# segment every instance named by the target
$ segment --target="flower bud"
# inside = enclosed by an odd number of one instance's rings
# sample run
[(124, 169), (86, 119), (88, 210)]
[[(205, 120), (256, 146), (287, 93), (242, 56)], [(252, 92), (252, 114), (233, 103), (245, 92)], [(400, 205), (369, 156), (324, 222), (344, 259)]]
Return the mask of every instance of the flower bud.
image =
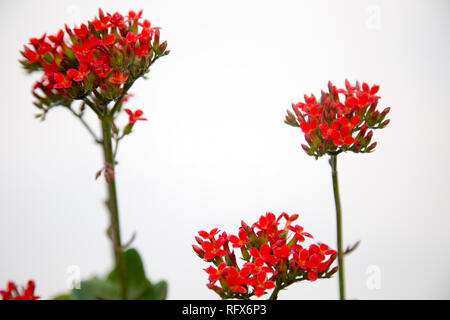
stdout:
[(328, 275), (329, 277), (333, 275), (338, 271), (338, 267), (337, 266), (335, 267), (328, 272)]
[(302, 147), (305, 152), (310, 153), (311, 149), (307, 146), (304, 144), (301, 145)]
[(387, 126), (390, 122), (390, 119), (388, 119), (384, 121), (381, 123), (382, 128), (383, 127)]
[(377, 143), (378, 142), (375, 142), (373, 143), (368, 147), (367, 148), (368, 151), (371, 151), (376, 147)]
[(195, 245), (192, 245), (193, 249), (198, 256), (203, 259), (205, 252), (204, 250), (199, 247)]
[(195, 239), (198, 244), (201, 245), (203, 241), (200, 237), (196, 236), (195, 235)]

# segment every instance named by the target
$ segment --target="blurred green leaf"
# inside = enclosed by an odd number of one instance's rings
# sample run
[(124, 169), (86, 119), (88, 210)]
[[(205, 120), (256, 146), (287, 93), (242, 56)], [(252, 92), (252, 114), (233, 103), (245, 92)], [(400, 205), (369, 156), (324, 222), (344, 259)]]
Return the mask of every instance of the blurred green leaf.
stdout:
[(62, 294), (60, 295), (59, 295), (53, 298), (53, 300), (71, 300), (71, 298), (70, 294)]
[(80, 289), (73, 289), (70, 297), (74, 300), (120, 300), (119, 288), (118, 284), (112, 281), (108, 280), (104, 280), (96, 278), (80, 282)]
[[(131, 300), (163, 300), (167, 298), (168, 285), (166, 281), (162, 281), (152, 284), (150, 280), (146, 278), (144, 267), (140, 256), (136, 249), (130, 248), (123, 253), (124, 257), (125, 271), (127, 286), (127, 298)], [(71, 294), (63, 294), (54, 298), (54, 300), (120, 300), (120, 286), (118, 276), (117, 268), (114, 268), (109, 274), (106, 279), (101, 279), (97, 277), (80, 282), (80, 289), (73, 289)]]

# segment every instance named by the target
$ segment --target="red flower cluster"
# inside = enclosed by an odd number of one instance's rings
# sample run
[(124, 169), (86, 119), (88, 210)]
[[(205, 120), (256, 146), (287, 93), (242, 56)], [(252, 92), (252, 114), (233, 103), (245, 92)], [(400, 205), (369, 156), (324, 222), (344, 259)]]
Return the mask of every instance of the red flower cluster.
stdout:
[(27, 287), (20, 290), (19, 289), (14, 282), (8, 282), (6, 290), (0, 290), (0, 294), (2, 298), (2, 300), (36, 300), (40, 298), (40, 297), (34, 295), (35, 285), (34, 281), (30, 280), (29, 280), (27, 284)]
[(41, 38), (30, 38), (30, 45), (24, 47), (22, 65), (28, 72), (43, 71), (45, 75), (33, 86), (33, 93), (37, 100), (35, 105), (46, 113), (48, 109), (56, 105), (69, 106), (74, 99), (86, 100), (88, 97), (94, 105), (106, 105), (112, 101), (121, 101), (135, 80), (145, 75), (149, 70), (150, 65), (158, 58), (168, 54), (167, 42), (160, 43), (160, 31), (158, 27), (153, 27), (148, 20), (142, 20), (142, 9), (138, 14), (131, 10), (126, 17), (118, 13), (108, 14), (99, 9), (99, 16), (93, 20), (72, 29), (65, 25), (65, 33), (62, 29), (54, 36), (44, 34)]
[[(366, 82), (361, 85), (358, 81), (354, 87), (346, 79), (344, 89), (338, 89), (329, 81), (328, 86), (329, 92), (323, 92), (319, 101), (313, 94), (309, 97), (305, 95), (305, 102), (300, 102), (292, 105), (294, 113), (288, 110), (285, 123), (296, 127), (300, 127), (304, 134), (308, 145), (302, 144), (303, 149), (310, 155), (317, 157), (327, 154), (337, 154), (344, 151), (363, 152), (371, 152), (376, 146), (376, 142), (370, 144), (374, 132), (368, 129), (384, 128), (391, 120), (384, 120), (391, 108), (386, 108), (381, 112), (376, 109), (380, 98), (376, 95), (379, 89), (377, 85), (370, 87)], [(343, 95), (342, 99), (339, 95)]]
[[(320, 278), (330, 278), (337, 270), (337, 266), (330, 270), (331, 265), (336, 257), (336, 252), (324, 244), (312, 244), (307, 246), (303, 243), (308, 238), (312, 238), (311, 234), (304, 232), (303, 227), (291, 224), (298, 218), (298, 214), (290, 215), (283, 213), (277, 218), (273, 213), (268, 213), (259, 218), (251, 227), (242, 221), (241, 226), (237, 235), (229, 235), (225, 232), (221, 233), (216, 227), (209, 232), (200, 231), (195, 238), (198, 244), (192, 246), (198, 256), (213, 265), (205, 269), (209, 276), (208, 288), (213, 290), (224, 299), (234, 298), (247, 299), (253, 296), (261, 297), (268, 290), (275, 289), (276, 292), (295, 282), (305, 280), (314, 281)], [(234, 249), (239, 249), (242, 255), (243, 264), (239, 265)], [(285, 219), (285, 225), (281, 227), (281, 219)]]

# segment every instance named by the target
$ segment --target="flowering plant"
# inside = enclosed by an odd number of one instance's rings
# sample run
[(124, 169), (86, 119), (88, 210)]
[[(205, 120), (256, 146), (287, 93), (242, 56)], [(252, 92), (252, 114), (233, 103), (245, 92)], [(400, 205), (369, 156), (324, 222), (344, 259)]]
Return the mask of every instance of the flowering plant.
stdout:
[(35, 295), (34, 293), (35, 289), (35, 285), (34, 281), (30, 280), (29, 280), (26, 287), (20, 289), (14, 282), (10, 281), (8, 282), (6, 290), (0, 290), (0, 294), (2, 298), (2, 300), (36, 300), (40, 298), (40, 297)]
[[(97, 173), (96, 179), (103, 173), (107, 184), (108, 199), (106, 203), (110, 216), (110, 227), (108, 231), (115, 258), (115, 267), (106, 280), (96, 279), (83, 284), (81, 290), (74, 290), (71, 298), (96, 299), (108, 298), (115, 299), (163, 299), (166, 294), (166, 283), (162, 282), (153, 286), (145, 276), (139, 254), (133, 249), (125, 250), (131, 242), (124, 244), (121, 239), (115, 171), (117, 150), (121, 140), (131, 133), (136, 121), (147, 120), (143, 115), (143, 110), (124, 109), (129, 118), (127, 124), (121, 128), (116, 121), (122, 113), (123, 104), (130, 98), (129, 90), (137, 79), (144, 78), (155, 61), (169, 53), (166, 41), (160, 43), (160, 28), (152, 26), (150, 21), (142, 19), (142, 12), (129, 11), (128, 15), (104, 13), (100, 8), (97, 18), (70, 29), (67, 25), (55, 35), (44, 35), (39, 38), (32, 38), (29, 45), (21, 52), (24, 58), (20, 61), (25, 71), (42, 73), (42, 78), (33, 85), (32, 93), (36, 100), (34, 104), (41, 112), (35, 116), (44, 121), (49, 111), (55, 107), (63, 107), (70, 111), (84, 126), (103, 150), (104, 164)], [(85, 113), (89, 110), (95, 114), (101, 128), (98, 134), (85, 119)]]
[[(357, 153), (367, 153), (373, 151), (376, 146), (376, 142), (371, 143), (373, 133), (372, 129), (380, 129), (386, 127), (390, 121), (385, 119), (390, 110), (389, 106), (380, 112), (377, 108), (380, 97), (376, 95), (379, 89), (379, 85), (369, 86), (366, 82), (361, 85), (358, 81), (353, 87), (347, 79), (345, 83), (346, 88), (339, 89), (330, 82), (328, 84), (329, 93), (323, 91), (319, 101), (313, 94), (310, 96), (304, 95), (305, 102), (300, 102), (292, 105), (293, 113), (288, 110), (285, 123), (295, 127), (300, 127), (305, 136), (308, 145), (301, 144), (307, 154), (317, 158), (326, 154), (335, 155), (345, 151), (351, 151)], [(342, 102), (340, 98), (339, 93), (345, 97)]]
[(337, 169), (337, 155), (343, 152), (350, 151), (357, 153), (369, 153), (373, 151), (378, 143), (371, 143), (373, 135), (373, 129), (380, 129), (385, 128), (391, 120), (385, 119), (390, 110), (389, 106), (381, 111), (377, 109), (380, 98), (377, 94), (379, 90), (378, 84), (371, 86), (364, 82), (360, 84), (358, 80), (354, 86), (346, 79), (344, 88), (338, 88), (328, 81), (328, 92), (322, 91), (319, 101), (314, 95), (304, 97), (305, 102), (300, 102), (292, 105), (293, 113), (288, 110), (284, 123), (301, 129), (308, 145), (302, 144), (302, 147), (307, 154), (317, 159), (326, 154), (330, 156), (329, 162), (332, 170), (332, 180), (336, 210), (338, 262), (339, 268), (339, 280), (340, 298), (345, 300), (344, 265), (343, 255), (356, 249), (358, 242), (344, 252), (342, 242), (342, 221), (341, 202), (339, 193)]
[[(225, 232), (221, 233), (216, 227), (209, 232), (200, 231), (195, 238), (199, 245), (193, 245), (193, 249), (200, 258), (213, 264), (205, 269), (209, 277), (207, 287), (215, 292), (223, 299), (249, 299), (253, 296), (260, 297), (264, 295), (267, 290), (273, 290), (269, 300), (277, 300), (279, 291), (294, 283), (302, 281), (312, 281), (329, 278), (337, 271), (337, 267), (330, 268), (336, 257), (336, 252), (332, 250), (325, 244), (315, 244), (305, 245), (305, 239), (314, 237), (305, 231), (301, 226), (291, 224), (298, 219), (297, 213), (290, 216), (285, 212), (276, 217), (272, 212), (262, 216), (251, 227), (242, 221), (237, 235), (229, 235)], [(238, 260), (234, 249), (239, 250), (242, 256)], [(285, 225), (281, 226), (281, 219), (285, 219)]]

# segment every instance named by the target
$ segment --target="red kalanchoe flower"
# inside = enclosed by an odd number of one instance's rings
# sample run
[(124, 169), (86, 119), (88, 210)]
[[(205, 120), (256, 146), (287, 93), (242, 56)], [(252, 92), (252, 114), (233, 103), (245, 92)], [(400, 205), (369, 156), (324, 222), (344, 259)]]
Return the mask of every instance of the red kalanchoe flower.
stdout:
[(310, 253), (315, 254), (317, 254), (321, 261), (325, 260), (325, 256), (327, 255), (331, 255), (336, 254), (336, 251), (334, 250), (330, 250), (327, 244), (321, 244), (318, 246), (314, 244), (315, 245), (311, 245), (309, 249)]
[(254, 292), (255, 296), (260, 297), (265, 294), (265, 290), (270, 290), (276, 287), (275, 282), (270, 280), (267, 280), (266, 277), (267, 275), (265, 271), (260, 271), (257, 275), (256, 277), (251, 278), (249, 282), (254, 288)]
[(204, 257), (206, 260), (210, 260), (215, 258), (216, 257), (224, 257), (226, 254), (225, 250), (221, 249), (223, 244), (223, 241), (219, 239), (213, 245), (211, 242), (207, 241), (202, 242), (202, 245), (201, 243), (202, 248), (205, 252)]
[(64, 76), (64, 74), (60, 73), (55, 73), (53, 77), (56, 83), (53, 86), (54, 89), (58, 89), (69, 88), (72, 86), (72, 81), (71, 81), (69, 76)]
[[(37, 85), (33, 85), (33, 94), (37, 100), (35, 104), (42, 112), (42, 120), (49, 109), (55, 106), (67, 106), (77, 99), (83, 103), (87, 101), (102, 101), (103, 105), (121, 100), (131, 85), (139, 78), (145, 76), (153, 62), (169, 53), (166, 42), (160, 42), (158, 28), (152, 27), (149, 21), (139, 22), (142, 18), (142, 10), (137, 13), (130, 11), (126, 21), (123, 15), (117, 13), (109, 14), (99, 10), (99, 16), (74, 28), (67, 26), (53, 35), (48, 36), (45, 34), (38, 38), (30, 38), (29, 45), (25, 45), (21, 53), (25, 59), (20, 61), (24, 69), (30, 72), (44, 72), (43, 76)], [(112, 109), (113, 113), (121, 112), (122, 102)]]
[(305, 237), (313, 238), (314, 237), (310, 234), (306, 232), (304, 232), (304, 228), (298, 225), (294, 226), (288, 226), (289, 230), (293, 231), (295, 234), (296, 239), (301, 242), (305, 241)]
[(25, 50), (24, 56), (28, 59), (27, 62), (29, 64), (31, 64), (40, 61), (41, 57), (39, 56), (41, 55), (36, 52), (30, 49), (26, 46), (24, 46)]
[(27, 284), (27, 287), (22, 289), (22, 290), (19, 289), (14, 282), (8, 282), (6, 290), (0, 290), (0, 294), (2, 298), (2, 300), (36, 300), (40, 298), (39, 296), (35, 296), (34, 292), (35, 290), (35, 285), (34, 281), (30, 280), (29, 280)]
[(92, 25), (93, 25), (96, 31), (102, 31), (114, 25), (110, 24), (111, 18), (110, 16), (105, 16), (102, 20), (97, 19), (93, 21), (92, 20)]
[(213, 284), (223, 276), (225, 268), (227, 267), (227, 263), (225, 262), (224, 262), (220, 264), (219, 265), (217, 269), (212, 266), (209, 267), (204, 270), (209, 274), (209, 280), (211, 284)]
[(83, 81), (86, 76), (90, 73), (90, 70), (88, 70), (88, 65), (82, 63), (78, 69), (69, 69), (67, 73), (67, 76), (74, 81), (77, 82)]
[(247, 293), (247, 289), (244, 287), (247, 283), (246, 277), (248, 274), (248, 270), (246, 269), (242, 269), (242, 271), (238, 272), (236, 268), (232, 267), (227, 267), (226, 272), (225, 280), (231, 291), (243, 294)]
[(147, 119), (142, 117), (143, 113), (143, 111), (139, 109), (134, 112), (129, 109), (124, 109), (124, 110), (129, 116), (129, 122), (130, 124), (134, 124), (137, 121), (146, 121)]
[[(292, 222), (299, 218), (297, 214), (289, 215), (283, 212), (278, 218), (272, 213), (267, 213), (259, 218), (250, 228), (243, 220), (237, 236), (233, 235), (228, 236), (225, 232), (218, 236), (219, 231), (216, 227), (209, 232), (203, 231), (199, 232), (200, 237), (194, 237), (201, 247), (194, 245), (193, 248), (199, 257), (206, 261), (214, 264), (204, 270), (209, 274), (207, 287), (215, 292), (224, 299), (234, 298), (241, 299), (248, 299), (253, 296), (261, 297), (269, 290), (275, 289), (271, 297), (275, 299), (280, 289), (286, 287), (294, 282), (303, 280), (314, 281), (320, 279), (329, 278), (336, 272), (336, 268), (329, 270), (336, 257), (335, 251), (330, 249), (324, 244), (313, 244), (303, 247), (303, 242), (312, 237), (309, 233), (305, 232), (301, 226), (291, 226)], [(242, 255), (242, 259), (238, 259), (233, 249), (238, 249)], [(283, 218), (286, 222), (284, 226), (280, 225)], [(244, 264), (238, 265), (240, 260), (244, 260)], [(232, 243), (231, 250), (227, 242)]]
[(261, 271), (263, 271), (267, 273), (272, 273), (274, 272), (272, 268), (264, 264), (266, 263), (264, 259), (260, 257), (259, 257), (255, 259), (254, 258), (254, 263), (248, 262), (244, 264), (245, 269), (246, 268), (249, 268), (251, 274), (256, 275)]
[(322, 92), (321, 98), (317, 100), (314, 95), (304, 97), (305, 102), (300, 102), (292, 105), (293, 112), (287, 111), (285, 123), (300, 128), (305, 135), (305, 139), (308, 145), (303, 144), (302, 148), (309, 154), (317, 158), (325, 154), (334, 155), (346, 151), (361, 153), (372, 152), (377, 143), (371, 143), (372, 131), (366, 132), (367, 129), (378, 129), (386, 127), (390, 120), (384, 120), (390, 109), (386, 107), (381, 113), (377, 108), (380, 97), (376, 95), (380, 89), (378, 85), (369, 86), (366, 82), (361, 85), (357, 82), (353, 87), (347, 79), (344, 88), (337, 88), (329, 81), (328, 92)]
[(132, 10), (130, 10), (128, 16), (128, 20), (126, 21), (138, 22), (136, 21), (140, 20), (143, 12), (143, 10), (140, 10), (136, 15), (136, 12)]
[(238, 236), (232, 235), (229, 236), (228, 239), (232, 244), (233, 248), (240, 248), (244, 246), (252, 240), (248, 238), (246, 231), (242, 228), (239, 231)]
[(122, 72), (118, 71), (115, 72), (115, 77), (110, 78), (109, 80), (110, 82), (116, 84), (120, 84), (118, 85), (125, 83), (128, 77), (128, 75), (123, 75)]

